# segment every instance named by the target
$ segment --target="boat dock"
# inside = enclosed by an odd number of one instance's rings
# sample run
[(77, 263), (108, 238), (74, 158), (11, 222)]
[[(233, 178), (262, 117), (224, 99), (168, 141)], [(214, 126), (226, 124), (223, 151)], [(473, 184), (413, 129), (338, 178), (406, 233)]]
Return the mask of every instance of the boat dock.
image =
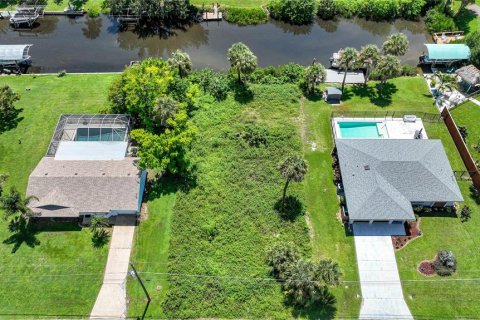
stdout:
[(218, 4), (214, 4), (213, 7), (213, 12), (207, 12), (209, 11), (203, 12), (202, 19), (204, 21), (219, 21), (223, 19), (223, 12), (220, 11), (218, 7), (219, 7)]
[(456, 31), (452, 32), (444, 32), (434, 33), (433, 38), (434, 42), (437, 44), (447, 44), (453, 41), (463, 39), (464, 37), (464, 32), (462, 31)]

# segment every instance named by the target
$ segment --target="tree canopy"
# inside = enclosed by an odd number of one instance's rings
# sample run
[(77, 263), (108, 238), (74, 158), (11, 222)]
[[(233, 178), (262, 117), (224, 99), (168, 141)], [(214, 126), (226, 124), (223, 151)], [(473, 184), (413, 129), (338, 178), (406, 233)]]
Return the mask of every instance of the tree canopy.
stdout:
[(176, 68), (177, 68), (179, 74), (182, 78), (187, 76), (190, 72), (192, 68), (192, 62), (190, 57), (186, 52), (179, 50), (177, 50), (172, 53), (172, 57), (168, 59), (168, 63), (172, 66)]
[(313, 63), (312, 65), (308, 66), (305, 70), (305, 81), (308, 85), (308, 88), (309, 92), (314, 93), (316, 88), (316, 85), (317, 81), (320, 82), (324, 82), (326, 78), (326, 71), (323, 65), (319, 63)]
[(399, 58), (395, 56), (391, 55), (387, 55), (381, 57), (376, 67), (376, 71), (378, 74), (382, 83), (386, 83), (387, 80), (395, 77), (398, 76), (401, 70), (401, 63)]
[(236, 71), (239, 83), (242, 80), (241, 75), (244, 74), (250, 74), (256, 69), (257, 65), (257, 58), (249, 48), (243, 43), (239, 42), (232, 45), (228, 52), (228, 59), (233, 70)]
[(388, 55), (389, 54), (396, 56), (403, 56), (408, 51), (409, 47), (409, 43), (408, 39), (405, 34), (401, 33), (397, 33), (390, 35), (387, 39), (383, 44), (382, 49), (384, 53)]

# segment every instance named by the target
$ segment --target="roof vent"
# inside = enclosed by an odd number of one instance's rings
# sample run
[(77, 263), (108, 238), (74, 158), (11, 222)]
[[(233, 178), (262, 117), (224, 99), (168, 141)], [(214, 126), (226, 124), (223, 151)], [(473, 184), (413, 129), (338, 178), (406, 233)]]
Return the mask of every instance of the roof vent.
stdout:
[(74, 173), (75, 176), (79, 174), (78, 173)]
[(370, 166), (369, 165), (365, 165), (364, 168), (366, 170), (370, 170)]
[(46, 176), (49, 174), (47, 173), (43, 174)]

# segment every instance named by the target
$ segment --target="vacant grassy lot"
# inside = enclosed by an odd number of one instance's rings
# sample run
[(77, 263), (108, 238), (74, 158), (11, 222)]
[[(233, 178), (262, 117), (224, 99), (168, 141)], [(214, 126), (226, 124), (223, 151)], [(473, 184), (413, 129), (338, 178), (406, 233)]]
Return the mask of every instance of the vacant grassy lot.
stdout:
[[(91, 310), (101, 283), (108, 248), (94, 249), (91, 244), (91, 238), (89, 230), (82, 230), (73, 224), (43, 224), (37, 227), (33, 234), (18, 235), (14, 237), (7, 231), (7, 222), (0, 218), (0, 318), (10, 318), (16, 315), (20, 318), (49, 315), (72, 316), (87, 316)], [(8, 84), (22, 96), (16, 107), (24, 109), (20, 114), (21, 120), (16, 128), (0, 134), (0, 172), (10, 174), (6, 189), (12, 186), (17, 187), (21, 192), (25, 192), (29, 174), (45, 153), (56, 123), (61, 113), (97, 113), (106, 106), (106, 92), (112, 76), (78, 76), (68, 75), (62, 78), (51, 76), (40, 76), (0, 77), (0, 85)], [(12, 249), (17, 247), (17, 251), (12, 254)]]
[[(270, 236), (280, 230), (279, 238), (288, 238), (299, 227), (296, 242), (307, 243), (302, 219), (287, 223), (279, 218), (271, 207), (277, 198), (282, 183), (274, 166), (285, 153), (302, 148), (309, 165), (309, 172), (302, 188), (298, 185), (291, 190), (305, 203), (305, 216), (312, 241), (312, 255), (314, 259), (331, 257), (340, 263), (346, 281), (358, 281), (353, 239), (337, 219), (338, 208), (331, 166), (331, 151), (333, 147), (329, 121), (332, 111), (401, 111), (409, 113), (436, 112), (423, 80), (419, 77), (394, 79), (380, 93), (374, 83), (366, 87), (349, 87), (343, 105), (334, 108), (315, 98), (298, 98), (294, 88), (287, 86), (254, 86), (254, 100), (247, 103), (239, 103), (230, 98), (227, 102), (217, 103), (198, 112), (196, 120), (202, 134), (193, 150), (198, 168), (196, 186), (188, 191), (177, 190), (170, 180), (155, 188), (156, 192), (150, 196), (149, 219), (140, 228), (138, 243), (147, 243), (148, 239), (157, 238), (162, 246), (141, 245), (137, 247), (135, 260), (154, 298), (149, 314), (159, 317), (236, 317), (257, 316), (286, 317), (299, 314), (283, 304), (280, 288), (276, 284), (273, 289), (259, 281), (253, 284), (244, 278), (268, 276), (263, 263), (263, 249), (277, 238)], [(452, 226), (453, 234), (450, 243), (458, 242), (453, 251), (474, 250), (470, 244), (461, 250), (457, 239), (463, 239), (465, 225), (455, 218), (427, 218), (424, 231), (436, 241), (426, 242), (426, 247), (415, 248), (421, 239), (415, 241), (399, 253), (399, 266), (404, 280), (421, 279), (416, 273), (415, 253), (434, 252), (444, 243), (436, 230)], [(269, 147), (279, 150), (259, 150), (242, 147), (234, 136), (248, 123), (266, 126), (271, 133), (277, 128), (287, 128), (281, 140), (290, 142)], [(340, 317), (354, 317), (358, 315), (360, 300), (355, 296), (360, 293), (358, 284), (349, 282), (333, 290), (337, 299), (335, 316)], [(434, 282), (423, 286), (421, 298), (416, 294), (407, 300), (415, 315), (437, 314), (427, 296), (437, 294)], [(426, 123), (427, 131), (432, 138), (442, 138), (451, 158), (453, 169), (461, 168), (462, 164), (442, 123)], [(131, 283), (130, 294), (132, 300), (131, 315), (140, 315), (145, 304), (139, 284)], [(444, 303), (438, 308), (452, 316), (470, 315), (471, 305), (466, 298), (459, 307)], [(451, 291), (465, 290), (465, 286), (450, 283)], [(415, 291), (407, 281), (404, 288), (407, 296)], [(467, 198), (469, 183), (461, 182), (462, 189)], [(471, 219), (469, 227), (479, 226), (478, 221)], [(212, 275), (206, 279), (198, 278), (194, 274)], [(234, 276), (239, 277), (233, 287)], [(168, 277), (167, 272), (177, 274)], [(215, 236), (210, 242), (213, 229)]]

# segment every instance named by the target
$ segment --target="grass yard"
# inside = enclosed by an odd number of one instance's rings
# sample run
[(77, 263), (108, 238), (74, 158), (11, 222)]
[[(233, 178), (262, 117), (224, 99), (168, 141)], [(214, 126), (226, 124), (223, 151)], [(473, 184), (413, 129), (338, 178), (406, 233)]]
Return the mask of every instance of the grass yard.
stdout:
[[(288, 317), (300, 315), (283, 304), (280, 288), (276, 285), (272, 288), (261, 283), (246, 283), (244, 278), (268, 276), (263, 261), (264, 248), (277, 239), (271, 236), (282, 230), (278, 237), (289, 238), (296, 232), (296, 243), (308, 243), (307, 230), (310, 234), (313, 259), (332, 258), (339, 262), (344, 274), (343, 280), (358, 281), (353, 238), (345, 230), (337, 218), (338, 206), (331, 167), (331, 151), (333, 147), (329, 121), (333, 108), (318, 99), (299, 98), (293, 88), (288, 86), (255, 86), (255, 99), (243, 105), (230, 99), (199, 111), (195, 117), (201, 135), (193, 151), (198, 167), (196, 187), (187, 191), (176, 191), (170, 180), (155, 188), (155, 195), (150, 197), (148, 219), (140, 229), (137, 242), (145, 244), (151, 236), (164, 244), (159, 247), (138, 245), (134, 259), (153, 297), (148, 315), (159, 317)], [(379, 96), (374, 83), (366, 87), (349, 87), (346, 101), (334, 110), (428, 112), (436, 112), (423, 80), (419, 77), (394, 79)], [(294, 185), (292, 191), (305, 203), (306, 221), (298, 218), (293, 224), (282, 221), (272, 209), (272, 204), (278, 198), (282, 183), (275, 166), (288, 151), (302, 150), (309, 163), (309, 173), (303, 185)], [(291, 141), (275, 147), (279, 150), (260, 150), (241, 147), (233, 136), (248, 123), (256, 123), (267, 127), (272, 132), (285, 127), (282, 140)], [(356, 296), (361, 292), (358, 284), (348, 283), (332, 290), (337, 299), (335, 317), (346, 318), (358, 316), (361, 300)], [(132, 281), (129, 292), (132, 302), (130, 316), (140, 315), (145, 305), (140, 286)], [(212, 278), (195, 278), (195, 274), (211, 274)], [(167, 272), (183, 275), (167, 277)], [(423, 307), (428, 308), (428, 302), (419, 301)], [(433, 124), (434, 128), (443, 128), (441, 124)], [(233, 286), (234, 276), (240, 277)], [(213, 240), (209, 241), (212, 231), (215, 235)], [(159, 217), (168, 220), (161, 224)], [(161, 235), (163, 230), (168, 230), (165, 236)]]
[[(452, 110), (451, 112), (458, 127), (459, 126), (463, 126), (467, 128), (468, 135), (466, 139), (467, 145), (472, 156), (476, 160), (480, 162), (480, 126), (478, 122), (480, 118), (480, 106), (476, 105), (472, 102), (468, 102)], [(474, 148), (479, 145), (478, 149)]]
[[(35, 232), (12, 238), (7, 229), (7, 222), (0, 218), (0, 318), (10, 318), (17, 314), (19, 318), (53, 315), (66, 316), (88, 316), (100, 287), (108, 248), (93, 249), (89, 230), (82, 230), (75, 224), (52, 223), (37, 226)], [(0, 85), (8, 84), (22, 96), (16, 107), (24, 109), (20, 114), (21, 120), (17, 127), (0, 134), (0, 172), (11, 175), (6, 187), (15, 186), (23, 193), (26, 189), (29, 174), (45, 153), (58, 118), (63, 113), (92, 113), (99, 112), (107, 105), (106, 96), (107, 89), (112, 79), (111, 75), (102, 75), (80, 76), (68, 75), (62, 78), (54, 76), (38, 76), (0, 77)], [(12, 245), (4, 242), (9, 238), (13, 240)], [(16, 244), (19, 250), (11, 253)]]

